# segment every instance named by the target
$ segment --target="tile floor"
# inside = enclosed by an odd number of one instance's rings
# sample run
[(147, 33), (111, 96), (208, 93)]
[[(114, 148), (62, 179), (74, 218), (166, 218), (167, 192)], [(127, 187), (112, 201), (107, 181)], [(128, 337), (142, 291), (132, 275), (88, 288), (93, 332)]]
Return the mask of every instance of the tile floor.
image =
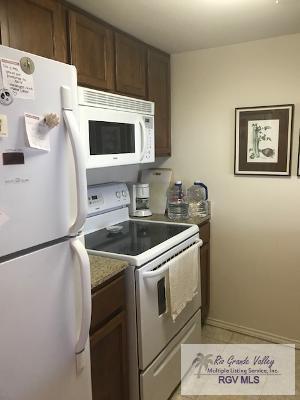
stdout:
[[(219, 396), (182, 396), (180, 393), (180, 386), (173, 395), (169, 400), (240, 400), (238, 399), (245, 400), (300, 400), (300, 350), (296, 350), (296, 396)], [(203, 327), (202, 336), (202, 342), (216, 344), (221, 343), (232, 343), (230, 344), (240, 343), (259, 344), (268, 343), (268, 342), (255, 338), (237, 333), (232, 332), (224, 329), (218, 328), (211, 326), (207, 325)]]

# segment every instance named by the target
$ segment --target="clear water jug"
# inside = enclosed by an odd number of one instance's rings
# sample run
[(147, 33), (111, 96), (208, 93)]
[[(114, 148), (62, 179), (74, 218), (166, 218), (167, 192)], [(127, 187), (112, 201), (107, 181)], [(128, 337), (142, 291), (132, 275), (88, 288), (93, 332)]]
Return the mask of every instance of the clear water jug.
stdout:
[(167, 194), (168, 202), (168, 217), (172, 220), (183, 220), (188, 218), (188, 206), (189, 208), (188, 201), (186, 191), (181, 181), (176, 181), (174, 185), (169, 189)]
[(193, 185), (188, 189), (189, 214), (190, 217), (204, 217), (208, 215), (208, 190), (206, 185), (199, 181), (195, 181)]

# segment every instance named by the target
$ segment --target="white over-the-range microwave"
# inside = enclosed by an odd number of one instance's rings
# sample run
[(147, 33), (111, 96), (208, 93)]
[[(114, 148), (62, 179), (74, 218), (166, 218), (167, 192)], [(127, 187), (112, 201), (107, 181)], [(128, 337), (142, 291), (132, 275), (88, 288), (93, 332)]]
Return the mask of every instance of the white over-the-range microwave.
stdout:
[(132, 164), (155, 162), (154, 123), (154, 103), (149, 101), (123, 96), (81, 87), (78, 87), (78, 97), (80, 121), (80, 130), (83, 135), (87, 166), (87, 169)]

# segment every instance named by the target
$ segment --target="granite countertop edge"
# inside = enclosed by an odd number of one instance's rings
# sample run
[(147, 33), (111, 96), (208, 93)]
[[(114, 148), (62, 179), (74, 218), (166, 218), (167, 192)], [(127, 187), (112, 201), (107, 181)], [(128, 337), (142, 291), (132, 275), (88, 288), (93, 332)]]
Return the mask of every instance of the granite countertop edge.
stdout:
[(92, 292), (93, 292), (103, 286), (104, 283), (108, 283), (112, 278), (114, 278), (127, 268), (128, 262), (121, 260), (100, 256), (89, 255), (91, 276), (91, 288)]

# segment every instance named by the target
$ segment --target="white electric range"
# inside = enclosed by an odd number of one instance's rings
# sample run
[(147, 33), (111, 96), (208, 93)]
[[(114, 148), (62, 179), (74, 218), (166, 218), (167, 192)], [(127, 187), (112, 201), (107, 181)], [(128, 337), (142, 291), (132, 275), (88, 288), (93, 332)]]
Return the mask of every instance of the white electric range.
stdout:
[(130, 390), (130, 400), (167, 400), (180, 381), (180, 345), (184, 343), (199, 343), (201, 336), (201, 308), (200, 277), (198, 294), (187, 305), (174, 322), (171, 317), (168, 308), (168, 261), (192, 247), (200, 247), (203, 243), (199, 237), (199, 229), (197, 225), (150, 221), (143, 219), (129, 219), (128, 206), (130, 199), (126, 183), (110, 183), (88, 187), (89, 214), (84, 229), (86, 247), (89, 254), (111, 257), (127, 261), (131, 265), (125, 270), (127, 307)]

